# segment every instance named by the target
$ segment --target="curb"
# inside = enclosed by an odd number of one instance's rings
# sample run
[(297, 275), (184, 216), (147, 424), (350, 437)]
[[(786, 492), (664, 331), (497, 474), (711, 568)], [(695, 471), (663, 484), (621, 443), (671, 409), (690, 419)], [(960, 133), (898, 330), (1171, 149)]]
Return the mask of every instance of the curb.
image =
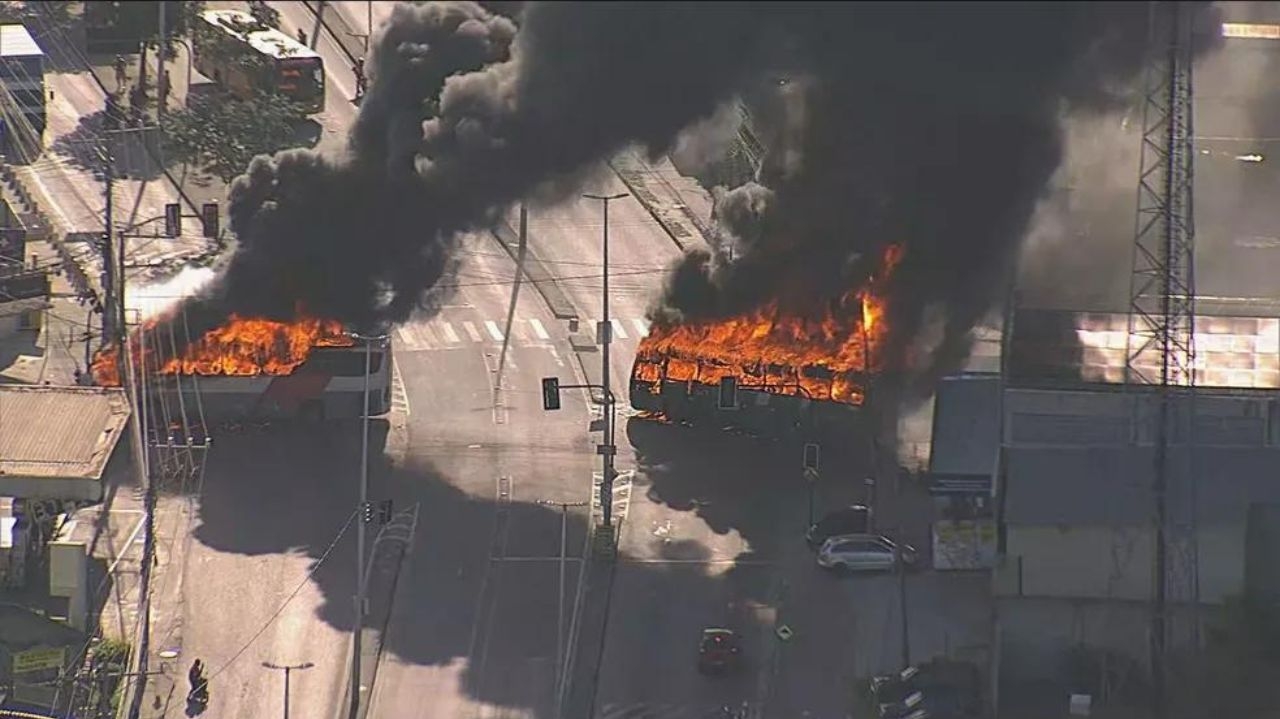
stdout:
[(383, 614), (380, 621), (376, 623), (377, 638), (376, 648), (368, 658), (369, 676), (366, 684), (367, 690), (357, 712), (357, 719), (363, 719), (369, 715), (382, 657), (386, 642), (386, 638), (392, 611), (397, 601), (397, 591), (399, 587), (399, 580), (408, 553), (402, 545), (397, 544), (395, 550), (395, 570), (392, 575)]
[[(649, 169), (640, 170), (633, 167), (634, 163), (618, 156), (608, 161), (608, 166), (636, 199), (649, 213), (682, 252), (699, 242), (707, 244), (707, 230), (683, 205), (678, 209), (666, 207), (655, 193), (650, 189), (647, 174), (654, 174)], [(663, 185), (662, 192), (675, 195), (668, 200), (679, 200), (679, 194), (659, 175), (658, 180)]]
[[(526, 251), (524, 274), (527, 279), (541, 294), (552, 313), (558, 319), (575, 319), (579, 317), (577, 309), (560, 288), (555, 279), (547, 269), (529, 242)], [(515, 261), (518, 257), (518, 237), (515, 231), (505, 219), (492, 227), (491, 234)]]
[[(327, 31), (331, 37), (347, 57), (348, 61), (354, 64), (356, 58), (361, 56), (364, 50), (363, 46), (354, 47), (348, 46), (355, 42), (354, 37), (364, 35), (352, 32), (346, 22), (335, 9), (327, 13), (322, 13), (325, 3), (308, 0), (303, 0), (302, 4), (316, 19), (320, 27)], [(336, 26), (341, 32), (335, 31)]]

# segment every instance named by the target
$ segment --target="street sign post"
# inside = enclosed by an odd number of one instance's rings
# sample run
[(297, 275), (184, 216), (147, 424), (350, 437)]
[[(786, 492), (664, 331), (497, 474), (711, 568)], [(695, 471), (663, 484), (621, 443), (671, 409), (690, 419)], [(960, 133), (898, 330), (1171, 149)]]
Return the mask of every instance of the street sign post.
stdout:
[(820, 461), (820, 446), (815, 443), (805, 443), (803, 451), (803, 468), (807, 470), (813, 469), (815, 472), (819, 469)]

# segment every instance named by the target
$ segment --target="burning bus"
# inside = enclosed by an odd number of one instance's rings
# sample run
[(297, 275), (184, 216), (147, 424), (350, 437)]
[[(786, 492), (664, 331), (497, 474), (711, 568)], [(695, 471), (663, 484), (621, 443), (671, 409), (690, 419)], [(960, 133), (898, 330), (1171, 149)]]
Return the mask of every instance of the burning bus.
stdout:
[[(706, 420), (729, 408), (734, 411), (732, 424), (776, 437), (790, 433), (821, 434), (830, 429), (838, 432), (856, 420), (865, 401), (870, 380), (878, 369), (878, 350), (886, 336), (884, 283), (901, 258), (901, 247), (892, 245), (886, 252), (879, 272), (863, 288), (851, 290), (806, 316), (786, 311), (777, 300), (743, 315), (712, 321), (672, 325), (655, 324), (639, 345), (630, 380), (631, 405), (640, 412), (681, 421)], [(722, 395), (722, 382), (728, 377), (736, 391), (730, 407)]]
[[(304, 317), (288, 322), (231, 316), (225, 324), (186, 344), (180, 353), (173, 334), (178, 323), (162, 325), (150, 320), (130, 337), (130, 354), (154, 403), (168, 404), (168, 413), (180, 408), (187, 417), (201, 416), (209, 424), (291, 418), (315, 421), (362, 417), (364, 408), (367, 364), (370, 415), (386, 414), (391, 404), (391, 346), (389, 338), (360, 341), (336, 322)], [(114, 349), (99, 353), (92, 366), (93, 381), (98, 385), (119, 386), (121, 365)]]

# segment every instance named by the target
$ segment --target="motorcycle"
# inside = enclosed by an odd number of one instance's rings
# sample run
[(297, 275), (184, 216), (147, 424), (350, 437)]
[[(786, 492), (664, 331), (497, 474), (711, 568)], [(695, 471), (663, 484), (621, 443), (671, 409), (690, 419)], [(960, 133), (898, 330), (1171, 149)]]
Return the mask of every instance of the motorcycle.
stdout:
[(189, 693), (187, 699), (188, 707), (194, 710), (202, 711), (207, 705), (209, 701), (209, 693), (207, 680), (202, 678)]

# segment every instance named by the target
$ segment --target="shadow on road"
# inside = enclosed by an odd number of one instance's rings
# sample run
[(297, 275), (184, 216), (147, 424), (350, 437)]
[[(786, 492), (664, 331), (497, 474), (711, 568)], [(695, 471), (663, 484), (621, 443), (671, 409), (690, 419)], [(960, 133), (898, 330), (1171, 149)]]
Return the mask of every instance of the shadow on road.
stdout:
[[(369, 497), (375, 502), (391, 498), (399, 509), (417, 501), (421, 508), (408, 591), (412, 607), (398, 607), (408, 625), (394, 627), (385, 646), (401, 663), (458, 668), (460, 686), (475, 700), (549, 717), (554, 671), (559, 510), (530, 504), (526, 495), (505, 503), (489, 488), (498, 455), (517, 451), (502, 445), (436, 448), (393, 465), (384, 452), (390, 427), (381, 419), (373, 424)], [(358, 422), (318, 427), (281, 427), (258, 433), (215, 438), (207, 469), (195, 538), (219, 551), (258, 555), (300, 550), (318, 559), (356, 508), (360, 449)], [(632, 420), (627, 429), (650, 500), (699, 518), (718, 536), (738, 533), (748, 548), (736, 558), (765, 563), (778, 557), (783, 541), (800, 541), (806, 517), (797, 515), (793, 529), (779, 526), (779, 494), (803, 492), (799, 450), (717, 431)], [(652, 563), (626, 561), (625, 591), (651, 596), (652, 624), (671, 636), (669, 642), (652, 641), (653, 660), (675, 665), (672, 672), (698, 683), (695, 667), (697, 632), (701, 626), (727, 624), (752, 637), (772, 631), (771, 620), (751, 608), (771, 602), (771, 581), (761, 567), (705, 566), (711, 549), (696, 539), (677, 538), (654, 547)], [(337, 630), (350, 631), (354, 539), (346, 535), (312, 579), (327, 597), (318, 617)], [(855, 481), (856, 452), (833, 448), (822, 457), (833, 481)], [(587, 528), (583, 513), (569, 515), (569, 556), (581, 553)], [(594, 667), (603, 655), (598, 642), (579, 653), (579, 667)], [(646, 632), (645, 613), (612, 619)], [(577, 582), (577, 563), (568, 568), (570, 593)], [(735, 681), (729, 694), (739, 698), (746, 684)], [(676, 623), (662, 615), (675, 610), (687, 615)], [(512, 561), (490, 562), (492, 556), (513, 557)], [(620, 601), (601, 594), (594, 601)]]
[(153, 125), (141, 127), (123, 127), (106, 135), (110, 140), (104, 144), (103, 139), (105, 130), (106, 110), (81, 117), (75, 129), (56, 138), (50, 145), (50, 149), (74, 167), (92, 172), (95, 178), (101, 180), (105, 177), (105, 154), (109, 150), (117, 179), (153, 180), (161, 176), (162, 168), (152, 159), (159, 154), (160, 129)]

